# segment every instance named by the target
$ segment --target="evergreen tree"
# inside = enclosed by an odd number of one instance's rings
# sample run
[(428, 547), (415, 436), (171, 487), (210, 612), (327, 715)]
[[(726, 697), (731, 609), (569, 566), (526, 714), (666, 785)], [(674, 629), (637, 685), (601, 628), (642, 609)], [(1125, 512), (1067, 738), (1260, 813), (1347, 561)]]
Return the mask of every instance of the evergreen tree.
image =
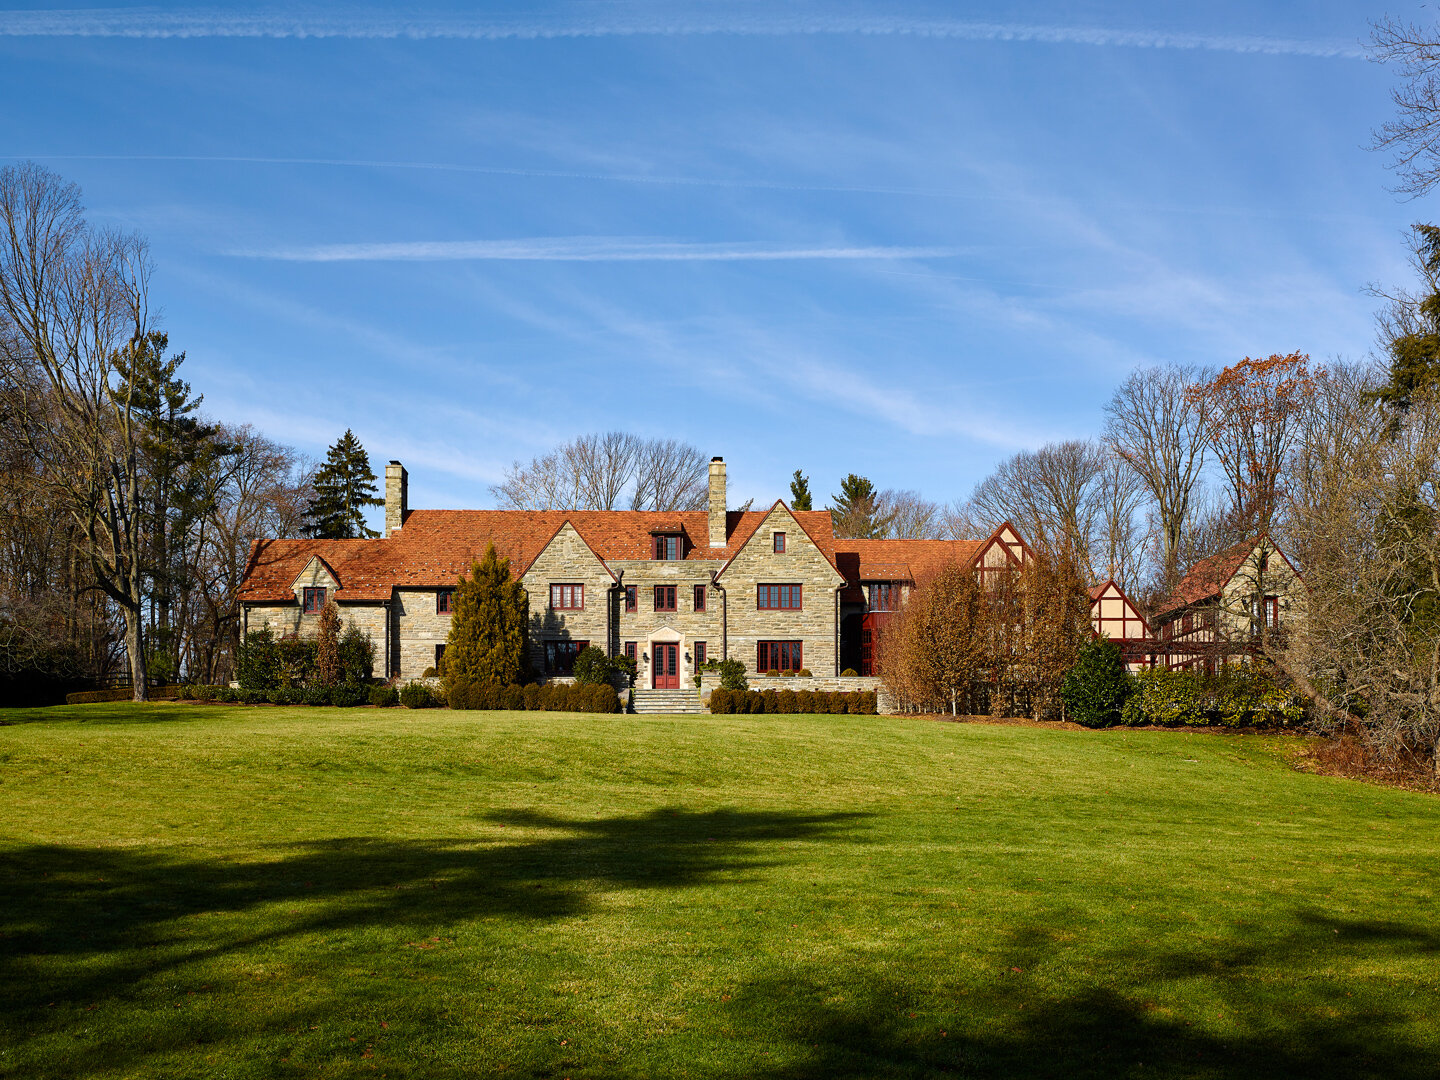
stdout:
[(1421, 278), (1421, 291), (1402, 290), (1392, 295), (1372, 288), (1373, 293), (1391, 300), (1389, 310), (1382, 312), (1379, 319), (1381, 341), (1390, 358), (1389, 377), (1386, 385), (1374, 393), (1377, 399), (1400, 409), (1407, 408), (1415, 394), (1440, 386), (1440, 227), (1427, 224), (1415, 224), (1410, 242), (1410, 262)]
[(331, 599), (326, 604), (321, 613), (318, 630), (315, 659), (315, 683), (324, 686), (335, 685), (341, 681), (341, 665), (339, 649), (339, 637), (340, 621), (337, 604)]
[(813, 509), (811, 493), (809, 488), (808, 477), (804, 476), (801, 471), (796, 469), (790, 484), (790, 489), (792, 494), (791, 509), (797, 511), (809, 511)]
[(306, 511), (307, 528), (312, 537), (326, 539), (376, 538), (381, 534), (366, 527), (363, 515), (364, 507), (384, 505), (384, 499), (376, 497), (376, 476), (371, 470), (368, 455), (350, 429), (329, 449), (326, 460), (317, 472), (314, 481), (315, 494)]
[(1081, 646), (1076, 662), (1064, 678), (1060, 695), (1072, 718), (1086, 727), (1102, 727), (1119, 723), (1122, 709), (1133, 690), (1133, 680), (1126, 668), (1119, 647), (1105, 638), (1091, 640)]
[(448, 697), (453, 687), (473, 684), (496, 686), (521, 684), (525, 674), (526, 625), (528, 620), (528, 599), (519, 581), (512, 579), (508, 558), (498, 558), (494, 545), (489, 544), (483, 559), (474, 563), (469, 576), (461, 578), (453, 598), (453, 615), (445, 652), (445, 688)]
[(885, 537), (894, 515), (882, 513), (879, 496), (870, 480), (855, 474), (849, 474), (841, 481), (841, 494), (832, 496), (831, 513), (835, 537), (842, 538), (875, 539)]

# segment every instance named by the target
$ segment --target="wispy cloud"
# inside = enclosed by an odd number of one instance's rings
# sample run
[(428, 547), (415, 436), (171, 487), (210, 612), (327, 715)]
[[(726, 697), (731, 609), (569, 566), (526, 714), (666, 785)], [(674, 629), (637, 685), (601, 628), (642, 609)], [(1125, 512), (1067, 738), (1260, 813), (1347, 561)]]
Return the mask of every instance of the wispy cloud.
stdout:
[(628, 4), (589, 3), (561, 5), (546, 11), (517, 14), (444, 15), (394, 14), (379, 11), (323, 12), (218, 12), (201, 10), (93, 9), (0, 12), (0, 36), (45, 36), (130, 38), (258, 38), (459, 39), (488, 40), (638, 36), (744, 35), (749, 36), (832, 35), (906, 36), (960, 40), (1188, 50), (1330, 58), (1364, 58), (1364, 50), (1355, 42), (1133, 28), (976, 21), (944, 16), (893, 13), (858, 14), (817, 11), (803, 7), (777, 11), (746, 5), (660, 10)]
[(567, 262), (852, 260), (891, 260), (945, 258), (964, 254), (966, 249), (951, 247), (862, 246), (800, 246), (758, 242), (726, 243), (694, 243), (644, 238), (581, 236), (496, 240), (353, 243), (287, 248), (238, 250), (226, 252), (232, 256), (301, 262), (384, 261), (522, 261)]

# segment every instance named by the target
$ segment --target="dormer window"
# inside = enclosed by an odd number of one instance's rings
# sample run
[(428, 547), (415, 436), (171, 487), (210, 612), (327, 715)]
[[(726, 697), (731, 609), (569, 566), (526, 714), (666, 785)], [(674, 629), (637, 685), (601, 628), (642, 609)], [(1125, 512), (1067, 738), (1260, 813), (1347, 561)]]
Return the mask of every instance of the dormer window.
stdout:
[(783, 554), (786, 550), (786, 533), (781, 531), (777, 531), (773, 533), (773, 552), (777, 554)]
[(323, 587), (304, 587), (302, 598), (303, 612), (307, 614), (319, 613), (325, 608), (327, 596), (327, 589)]
[(653, 538), (653, 559), (659, 561), (678, 561), (682, 559), (684, 554), (683, 536), (679, 534), (655, 534)]

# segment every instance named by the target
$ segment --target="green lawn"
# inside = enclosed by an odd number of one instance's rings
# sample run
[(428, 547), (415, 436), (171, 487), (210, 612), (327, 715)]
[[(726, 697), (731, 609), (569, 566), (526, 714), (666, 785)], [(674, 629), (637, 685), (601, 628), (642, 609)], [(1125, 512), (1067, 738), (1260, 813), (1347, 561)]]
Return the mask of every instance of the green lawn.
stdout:
[(1295, 772), (1285, 759), (1294, 739), (1177, 732), (1092, 732), (845, 716), (634, 717), (157, 705), (0, 712), (0, 855), (0, 1077), (869, 1077), (874, 1076), (1434, 1078), (1440, 1071), (1440, 799)]

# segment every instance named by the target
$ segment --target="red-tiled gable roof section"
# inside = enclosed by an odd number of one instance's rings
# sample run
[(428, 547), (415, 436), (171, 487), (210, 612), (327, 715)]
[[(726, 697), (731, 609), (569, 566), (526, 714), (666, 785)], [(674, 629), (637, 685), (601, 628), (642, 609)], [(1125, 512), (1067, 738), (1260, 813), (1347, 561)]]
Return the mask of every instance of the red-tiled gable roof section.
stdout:
[(1226, 584), (1230, 581), (1262, 538), (1252, 537), (1214, 555), (1196, 562), (1169, 596), (1159, 607), (1156, 613), (1157, 617), (1185, 607), (1218, 597)]
[[(829, 511), (793, 511), (780, 499), (767, 511), (746, 513), (736, 527), (731, 527), (728, 532), (729, 542), (726, 549), (709, 549), (713, 551), (720, 550), (725, 553), (725, 565), (716, 574), (717, 579), (733, 559), (754, 536), (766, 519), (777, 508), (784, 509), (827, 560), (843, 576), (837, 563), (832, 517)], [(738, 516), (730, 513), (729, 518), (733, 520)]]
[[(500, 557), (509, 558), (513, 574), (520, 577), (568, 520), (603, 563), (619, 560), (648, 561), (652, 556), (652, 532), (683, 531), (692, 539), (684, 558), (722, 563), (730, 558), (759, 528), (767, 512), (730, 512), (727, 516), (728, 546), (714, 549), (708, 546), (708, 515), (704, 512), (412, 510), (402, 529), (384, 540), (268, 540), (255, 543), (239, 597), (246, 603), (293, 601), (292, 583), (314, 555), (325, 560), (340, 583), (335, 599), (342, 601), (390, 599), (392, 588), (432, 588), (453, 585), (493, 542)], [(797, 522), (833, 564), (835, 559), (828, 511), (795, 513)]]

